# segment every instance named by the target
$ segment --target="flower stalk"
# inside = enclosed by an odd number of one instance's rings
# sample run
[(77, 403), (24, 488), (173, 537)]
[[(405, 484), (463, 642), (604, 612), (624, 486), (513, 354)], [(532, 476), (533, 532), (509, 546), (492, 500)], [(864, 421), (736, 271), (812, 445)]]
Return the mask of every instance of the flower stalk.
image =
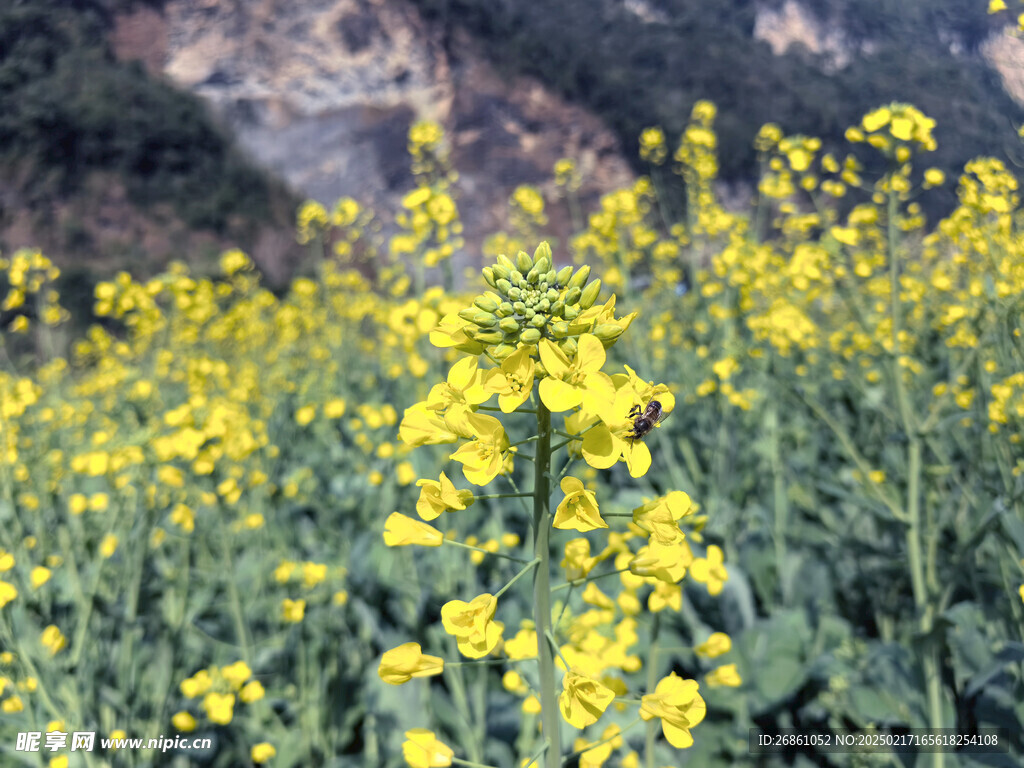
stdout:
[(551, 527), (549, 474), (551, 459), (551, 413), (542, 402), (537, 409), (538, 437), (535, 464), (533, 523), (534, 553), (538, 561), (534, 576), (534, 618), (538, 640), (538, 665), (540, 684), (542, 734), (547, 747), (544, 758), (546, 768), (560, 768), (561, 748), (553, 654), (550, 643), (543, 641), (551, 631), (550, 543), (549, 538)]

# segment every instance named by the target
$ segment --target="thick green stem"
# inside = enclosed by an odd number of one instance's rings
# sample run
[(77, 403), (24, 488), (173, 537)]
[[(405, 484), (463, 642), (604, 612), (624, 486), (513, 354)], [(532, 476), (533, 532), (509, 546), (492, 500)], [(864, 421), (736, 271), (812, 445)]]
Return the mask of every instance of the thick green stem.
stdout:
[(541, 402), (537, 412), (538, 436), (535, 469), (533, 524), (534, 542), (534, 552), (538, 562), (535, 572), (534, 585), (534, 615), (538, 644), (538, 661), (540, 684), (541, 716), (543, 737), (548, 747), (545, 753), (544, 762), (546, 768), (561, 768), (561, 753), (559, 715), (556, 698), (554, 661), (551, 647), (546, 638), (551, 629), (550, 553), (549, 534), (551, 529), (550, 500), (551, 414)]
[[(892, 325), (891, 330), (893, 363), (892, 372), (904, 432), (908, 440), (907, 528), (906, 535), (913, 594), (921, 633), (926, 643), (922, 659), (922, 669), (925, 680), (929, 726), (933, 729), (943, 728), (942, 685), (939, 670), (939, 646), (932, 632), (934, 625), (934, 608), (928, 590), (926, 576), (928, 569), (922, 549), (922, 539), (931, 537), (933, 531), (922, 529), (921, 508), (922, 440), (903, 379), (900, 342), (901, 324), (901, 304), (896, 229), (897, 195), (891, 184), (888, 193), (887, 228), (890, 277)], [(937, 751), (932, 754), (932, 768), (944, 768), (944, 753)]]

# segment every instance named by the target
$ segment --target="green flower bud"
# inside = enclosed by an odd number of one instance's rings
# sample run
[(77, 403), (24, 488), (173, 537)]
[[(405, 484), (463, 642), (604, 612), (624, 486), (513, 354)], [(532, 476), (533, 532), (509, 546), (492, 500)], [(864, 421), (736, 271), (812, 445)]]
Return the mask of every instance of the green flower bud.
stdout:
[(579, 315), (579, 311), (576, 307), (572, 306), (566, 306), (563, 312), (563, 316), (566, 320), (571, 321), (575, 319)]
[(556, 282), (557, 274), (553, 268), (551, 268), (544, 277), (544, 281), (550, 286)]
[(474, 301), (474, 305), (485, 312), (494, 313), (498, 307), (498, 302), (486, 296), (480, 296)]
[(501, 303), (498, 308), (497, 313), (500, 317), (506, 317), (510, 316), (514, 313), (514, 309), (512, 304), (506, 301)]
[(546, 241), (542, 241), (535, 250), (534, 255), (534, 264), (541, 258), (546, 257), (550, 263), (552, 259), (552, 252), (549, 243)]
[(557, 272), (556, 278), (553, 282), (563, 286), (567, 283), (572, 276), (573, 272), (573, 265), (568, 265)]
[(623, 329), (619, 326), (612, 324), (600, 324), (593, 331), (594, 335), (603, 342), (608, 341), (613, 341), (623, 333)]
[(488, 345), (500, 343), (503, 340), (504, 336), (500, 331), (496, 330), (476, 331), (473, 337), (475, 340)]
[(568, 335), (569, 325), (566, 321), (557, 321), (559, 322), (552, 323), (550, 329), (553, 336), (557, 339), (563, 339)]
[(527, 328), (521, 333), (520, 340), (525, 344), (536, 344), (541, 338), (541, 331), (535, 328)]
[(533, 268), (533, 260), (524, 251), (520, 251), (516, 257), (516, 266), (521, 273), (527, 273)]
[(549, 257), (543, 256), (535, 260), (533, 269), (537, 270), (541, 276), (545, 276), (551, 267), (551, 261)]
[(559, 297), (559, 292), (553, 288), (549, 288), (545, 294), (545, 298), (552, 302), (556, 301)]
[(495, 288), (503, 293), (503, 294), (508, 295), (512, 288), (512, 287), (508, 279), (501, 278), (496, 280)]
[(471, 319), (472, 322), (481, 327), (489, 328), (494, 326), (499, 322), (493, 313), (481, 311), (477, 311)]
[[(511, 273), (515, 268), (514, 262), (504, 255), (499, 255), (496, 260), (498, 265), (503, 268), (506, 272)], [(507, 278), (507, 275), (504, 276)]]
[(543, 328), (547, 324), (548, 320), (548, 316), (537, 314), (531, 321), (531, 325), (536, 328)]
[(582, 309), (588, 309), (593, 306), (598, 296), (601, 286), (601, 280), (597, 279), (586, 286), (582, 293), (579, 304)]
[(542, 293), (548, 292), (549, 288), (549, 283), (543, 280), (537, 285), (537, 290)]
[(526, 291), (530, 290), (530, 285), (525, 277), (521, 277), (517, 282), (516, 280), (516, 285), (522, 290)]
[(520, 300), (522, 296), (521, 290), (517, 287), (511, 287), (507, 294), (508, 298), (514, 301)]
[(537, 303), (536, 307), (539, 312), (548, 313), (550, 309), (551, 304), (549, 300), (546, 298)]
[(540, 273), (535, 266), (534, 268), (530, 270), (526, 277), (527, 281), (532, 285), (536, 285), (539, 280)]
[(508, 279), (511, 272), (511, 270), (499, 264), (497, 264), (489, 268), (491, 269), (495, 279), (496, 280), (500, 278)]
[(528, 307), (523, 314), (529, 320), (533, 318), (536, 314), (536, 311), (532, 308)]
[(574, 287), (569, 289), (565, 296), (564, 300), (566, 305), (573, 305), (578, 303), (582, 294), (582, 290), (578, 287)]
[(550, 314), (553, 316), (561, 317), (563, 313), (565, 306), (563, 300), (559, 299), (550, 305)]
[(559, 348), (563, 351), (569, 359), (573, 359), (576, 356), (577, 346), (575, 339), (570, 337), (558, 343)]
[(522, 315), (527, 311), (527, 307), (525, 303), (521, 301), (517, 301), (512, 304), (514, 309), (517, 314)]
[(493, 348), (492, 353), (497, 360), (503, 360), (516, 351), (516, 346), (508, 343), (503, 343)]
[(458, 316), (462, 319), (470, 322), (474, 322), (474, 317), (477, 311), (479, 311), (474, 308), (466, 308), (458, 312)]
[(506, 317), (499, 321), (499, 326), (501, 330), (507, 333), (515, 333), (519, 328), (519, 323), (514, 317)]
[(492, 267), (483, 267), (481, 271), (485, 282), (492, 287), (495, 287), (495, 279), (494, 272)]
[(572, 277), (567, 284), (568, 289), (569, 288), (577, 287), (582, 288), (586, 283), (590, 273), (590, 265), (583, 265)]

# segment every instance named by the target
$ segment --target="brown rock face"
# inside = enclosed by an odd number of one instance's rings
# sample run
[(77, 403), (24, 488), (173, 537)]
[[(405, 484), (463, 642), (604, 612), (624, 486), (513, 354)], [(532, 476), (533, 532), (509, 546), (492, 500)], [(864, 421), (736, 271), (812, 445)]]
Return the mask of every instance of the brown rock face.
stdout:
[[(345, 194), (369, 203), (385, 216), (395, 211), (401, 196), (412, 187), (405, 144), (409, 125), (417, 119), (437, 120), (445, 129), (459, 176), (458, 188), (470, 263), (476, 262), (482, 238), (503, 226), (508, 195), (524, 182), (549, 189), (552, 165), (561, 157), (575, 158), (585, 180), (581, 194), (586, 198), (628, 182), (633, 177), (610, 132), (591, 113), (567, 104), (535, 82), (524, 79), (505, 81), (461, 38), (446, 45), (441, 31), (425, 23), (404, 0), (167, 0), (164, 13), (166, 49), (162, 71), (174, 81), (204, 97), (225, 120), (254, 159), (286, 180), (297, 192), (329, 204)], [(553, 235), (568, 235), (568, 217), (555, 208), (549, 211)]]

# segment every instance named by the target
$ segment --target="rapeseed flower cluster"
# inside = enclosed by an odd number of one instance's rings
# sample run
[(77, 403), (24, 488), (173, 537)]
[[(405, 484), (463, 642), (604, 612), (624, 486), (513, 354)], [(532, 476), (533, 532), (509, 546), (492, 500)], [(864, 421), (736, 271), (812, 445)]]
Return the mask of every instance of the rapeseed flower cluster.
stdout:
[[(639, 641), (643, 590), (652, 613), (681, 605), (681, 582), (689, 572), (714, 595), (728, 577), (718, 547), (691, 549), (705, 520), (687, 495), (676, 491), (637, 507), (625, 529), (615, 530), (602, 514), (597, 495), (571, 467), (579, 459), (591, 468), (608, 470), (621, 461), (634, 479), (647, 474), (653, 460), (643, 437), (674, 409), (675, 399), (666, 386), (645, 381), (630, 367), (608, 374), (608, 352), (637, 316), (615, 317), (615, 296), (599, 304), (600, 280), (589, 281), (589, 266), (555, 268), (550, 247), (542, 242), (532, 257), (522, 251), (483, 269), (483, 278), (493, 290), (476, 297), (472, 306), (444, 317), (429, 336), (436, 346), (461, 352), (444, 382), (434, 385), (425, 399), (407, 408), (398, 431), (407, 446), (454, 445), (448, 459), (462, 465), (462, 475), (471, 486), (482, 487), (502, 479), (511, 486), (509, 493), (484, 494), (461, 488), (446, 474), (420, 480), (419, 521), (395, 511), (387, 520), (383, 541), (389, 546), (468, 546), (434, 526), (484, 500), (532, 498), (532, 558), (514, 554), (524, 549), (514, 535), (481, 550), (524, 565), (500, 590), (444, 603), (439, 620), (463, 657), (482, 662), (496, 653), (508, 663), (502, 686), (521, 699), (524, 718), (540, 718), (543, 740), (535, 758), (552, 767), (562, 762), (559, 717), (580, 731), (596, 723), (609, 706), (629, 692), (628, 678), (645, 666), (633, 649)], [(696, 682), (671, 674), (644, 697), (636, 723), (661, 724), (669, 743), (680, 748), (693, 744), (690, 729), (702, 721), (706, 709)], [(424, 653), (419, 643), (405, 643), (383, 654), (378, 675), (391, 685), (446, 674), (466, 663)], [(406, 733), (405, 756), (409, 765), (450, 765), (455, 753), (431, 731), (419, 729)], [(552, 587), (552, 535), (559, 530), (583, 533), (607, 531), (607, 546), (591, 556), (591, 539), (577, 537), (563, 543), (565, 583)], [(515, 636), (506, 637), (506, 623), (525, 602), (505, 594), (527, 574), (533, 574), (534, 594), (525, 604), (533, 618), (522, 618)], [(517, 414), (531, 415), (538, 433), (514, 442), (509, 434)], [(533, 464), (533, 490), (522, 494), (516, 481), (523, 460)], [(595, 579), (616, 574), (622, 586), (616, 598), (600, 590)], [(739, 685), (735, 670), (710, 676), (720, 684)], [(660, 410), (641, 433), (638, 418), (650, 406)], [(570, 608), (572, 592), (585, 584), (580, 613)], [(561, 472), (555, 477), (552, 458), (563, 448), (567, 454)], [(564, 588), (569, 590), (559, 610), (553, 610), (552, 597)], [(532, 729), (526, 727), (527, 754), (537, 747)], [(535, 673), (517, 664), (535, 660)], [(552, 424), (555, 414), (562, 414), (561, 429)], [(529, 457), (520, 450), (527, 445), (535, 450)], [(593, 763), (601, 752), (588, 748)], [(555, 670), (563, 676), (559, 694)]]

